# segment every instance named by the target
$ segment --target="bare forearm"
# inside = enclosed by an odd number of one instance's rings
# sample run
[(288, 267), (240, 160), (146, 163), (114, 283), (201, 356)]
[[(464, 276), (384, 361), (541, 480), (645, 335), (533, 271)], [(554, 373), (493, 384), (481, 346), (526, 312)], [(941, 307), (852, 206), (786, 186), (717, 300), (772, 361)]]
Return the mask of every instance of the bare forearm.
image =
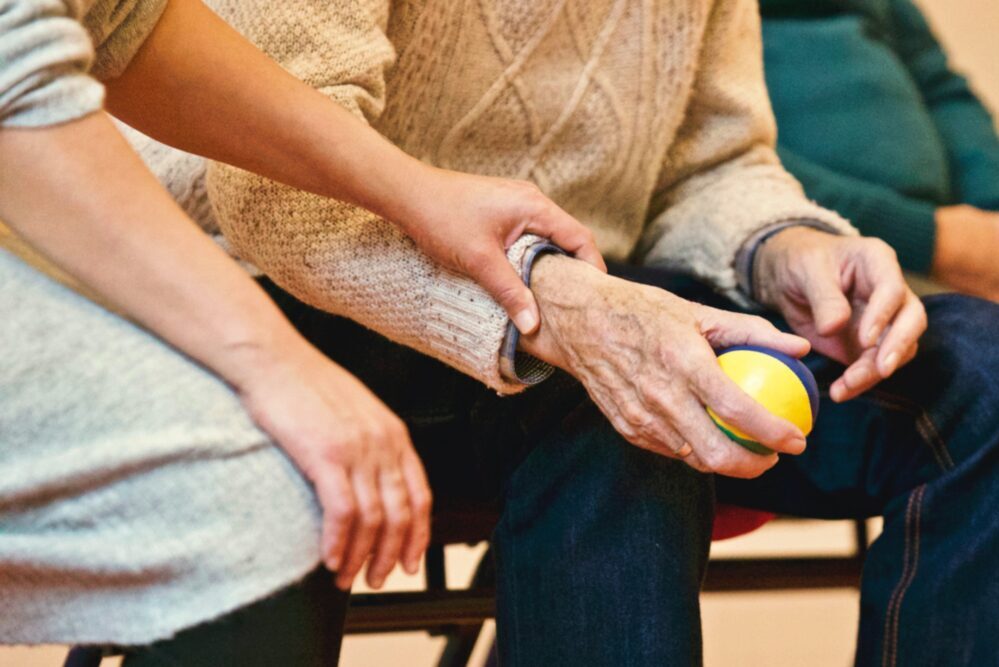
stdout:
[[(121, 77), (107, 82), (107, 107), (114, 115), (163, 143), (252, 171), (297, 188), (361, 205), (395, 222), (418, 215), (401, 194), (420, 190), (419, 179), (431, 171), (390, 143), (347, 110), (291, 76), (197, 0), (172, 0), (151, 35)], [(378, 165), (378, 178), (370, 177), (371, 165)]]
[(240, 362), (248, 348), (265, 350), (296, 335), (259, 287), (187, 219), (142, 164), (104, 114), (94, 114), (72, 123), (46, 129), (0, 130), (0, 216), (28, 242), (115, 307), (231, 381), (239, 380)]

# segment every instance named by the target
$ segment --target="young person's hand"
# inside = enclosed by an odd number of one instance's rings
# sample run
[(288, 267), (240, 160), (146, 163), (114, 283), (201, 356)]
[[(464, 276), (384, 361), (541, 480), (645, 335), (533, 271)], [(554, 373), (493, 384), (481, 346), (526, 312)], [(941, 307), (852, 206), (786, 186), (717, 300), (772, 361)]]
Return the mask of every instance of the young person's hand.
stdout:
[(893, 250), (878, 238), (838, 236), (801, 226), (785, 229), (768, 240), (757, 253), (755, 272), (756, 297), (763, 303), (778, 310), (796, 332), (810, 341), (814, 350), (847, 366), (845, 373), (830, 386), (830, 397), (837, 403), (856, 397), (891, 375), (915, 356), (919, 338), (927, 327), (926, 313), (921, 302), (907, 285)]
[(781, 332), (763, 318), (718, 310), (683, 299), (664, 290), (608, 276), (579, 261), (551, 254), (538, 260), (532, 273), (532, 287), (540, 303), (544, 324), (536, 335), (522, 338), (524, 350), (575, 375), (618, 432), (632, 444), (663, 455), (682, 459), (697, 470), (745, 478), (758, 476), (777, 463), (777, 453), (759, 456), (728, 440), (709, 417), (704, 407), (710, 407), (719, 417), (778, 453), (799, 454), (806, 446), (805, 437), (795, 425), (768, 412), (724, 374), (712, 349), (742, 344), (765, 345), (797, 357), (806, 354), (809, 348), (807, 340)]
[(422, 466), (402, 421), (355, 377), (295, 336), (275, 354), (253, 346), (235, 350), (233, 381), (251, 417), (280, 445), (314, 486), (323, 511), (322, 555), (327, 568), (337, 573), (336, 585), (348, 591), (361, 568), (368, 561), (366, 581), (378, 589), (398, 561), (409, 574), (415, 574), (430, 537), (431, 494)]
[(538, 327), (538, 309), (532, 296), (503, 252), (523, 234), (535, 233), (599, 268), (605, 268), (590, 231), (547, 198), (531, 183), (458, 173), (431, 167), (409, 156), (341, 106), (288, 74), (197, 0), (170, 1), (152, 34), (120, 77), (106, 83), (108, 109), (130, 125), (171, 146), (228, 163), (307, 191), (359, 204), (400, 226), (430, 258), (473, 279), (495, 298), (522, 332), (529, 333)]
[(606, 268), (591, 231), (549, 199), (533, 183), (482, 176), (430, 168), (427, 183), (413, 189), (416, 199), (410, 214), (394, 220), (426, 254), (448, 268), (468, 276), (481, 285), (507, 312), (522, 334), (532, 334), (541, 323), (535, 298), (506, 257), (506, 250), (524, 234), (534, 234), (548, 239), (563, 250), (605, 272)]
[(938, 208), (936, 214), (936, 243), (931, 275), (938, 280), (960, 291), (999, 302), (999, 262), (995, 261), (999, 249), (999, 212), (992, 212), (965, 205)]
[(398, 560), (413, 573), (428, 542), (430, 491), (402, 422), (354, 377), (319, 353), (297, 333), (262, 289), (182, 213), (129, 148), (105, 114), (92, 114), (80, 120), (40, 129), (2, 129), (0, 140), (0, 215), (24, 240), (114, 308), (135, 320), (233, 385), (256, 422), (269, 433), (314, 484), (324, 512), (323, 553), (326, 564), (338, 572), (338, 585), (347, 589), (364, 562), (370, 559), (368, 582), (377, 587)]

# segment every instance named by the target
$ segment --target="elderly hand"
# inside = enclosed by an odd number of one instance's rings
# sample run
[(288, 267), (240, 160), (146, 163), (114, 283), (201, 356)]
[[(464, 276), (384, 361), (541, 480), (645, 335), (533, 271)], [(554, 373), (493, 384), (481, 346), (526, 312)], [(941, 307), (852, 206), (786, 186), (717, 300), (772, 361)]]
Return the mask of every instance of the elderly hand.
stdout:
[(413, 575), (429, 542), (431, 494), (420, 460), (414, 450), (404, 424), (354, 376), (302, 341), (291, 341), (275, 355), (256, 348), (237, 350), (242, 375), (233, 380), (251, 417), (274, 438), (315, 487), (323, 512), (322, 552), (325, 565), (337, 574), (336, 585), (347, 591), (363, 565), (368, 560), (367, 583), (378, 589), (398, 561)]
[(523, 340), (527, 351), (570, 372), (582, 382), (596, 403), (621, 435), (633, 444), (668, 456), (679, 457), (696, 469), (740, 477), (755, 477), (777, 463), (777, 455), (756, 455), (727, 439), (705, 412), (709, 406), (723, 419), (778, 453), (798, 454), (806, 447), (803, 433), (789, 422), (773, 415), (744, 393), (723, 373), (712, 349), (742, 344), (764, 345), (798, 357), (808, 352), (808, 341), (780, 331), (762, 318), (722, 311), (687, 301), (668, 292), (602, 274), (586, 264), (561, 256), (546, 256), (539, 259), (532, 274), (532, 287), (541, 305), (543, 323), (539, 333)]
[(831, 385), (830, 396), (836, 402), (848, 400), (866, 391), (915, 357), (919, 338), (927, 326), (926, 314), (921, 302), (906, 284), (893, 250), (881, 240), (869, 238), (836, 236), (805, 227), (792, 227), (777, 233), (758, 250), (755, 269), (756, 296), (763, 303), (780, 311), (794, 331), (811, 341), (813, 349), (846, 365), (848, 369)]
[(940, 207), (936, 213), (936, 244), (931, 275), (942, 282), (960, 291), (999, 302), (999, 265), (995, 258), (999, 245), (999, 212), (986, 211), (967, 205)]
[(595, 244), (592, 232), (546, 197), (533, 183), (480, 176), (430, 168), (430, 181), (412, 187), (416, 201), (406, 215), (397, 215), (392, 218), (425, 253), (448, 268), (468, 276), (482, 286), (507, 312), (520, 332), (526, 334), (533, 333), (541, 322), (532, 291), (525, 285), (506, 257), (506, 250), (524, 234), (534, 234), (548, 239), (565, 251), (603, 271), (607, 269)]

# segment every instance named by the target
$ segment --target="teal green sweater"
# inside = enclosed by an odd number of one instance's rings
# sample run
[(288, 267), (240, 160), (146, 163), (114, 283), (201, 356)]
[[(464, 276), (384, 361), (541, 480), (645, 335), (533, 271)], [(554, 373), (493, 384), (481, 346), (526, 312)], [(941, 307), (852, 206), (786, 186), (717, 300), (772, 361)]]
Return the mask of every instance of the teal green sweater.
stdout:
[(895, 247), (904, 268), (925, 273), (931, 267), (935, 238), (934, 211), (940, 206), (962, 203), (999, 211), (999, 141), (991, 117), (961, 77), (949, 69), (945, 55), (919, 10), (908, 0), (761, 0), (764, 30), (766, 76), (779, 126), (779, 152), (787, 168), (800, 179), (810, 197), (848, 217), (864, 234), (881, 237)]

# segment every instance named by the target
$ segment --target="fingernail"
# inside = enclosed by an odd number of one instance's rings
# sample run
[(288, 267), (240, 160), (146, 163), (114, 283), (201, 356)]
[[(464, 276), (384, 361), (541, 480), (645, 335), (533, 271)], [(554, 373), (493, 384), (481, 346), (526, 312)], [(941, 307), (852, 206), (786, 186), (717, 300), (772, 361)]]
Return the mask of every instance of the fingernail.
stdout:
[(371, 583), (372, 587), (376, 589), (381, 588), (384, 582), (384, 577), (378, 577), (373, 579)]
[(340, 557), (330, 557), (326, 562), (326, 566), (331, 572), (335, 572), (339, 569), (340, 565)]
[(893, 373), (896, 368), (898, 361), (898, 352), (892, 352), (885, 358), (884, 365), (884, 371), (885, 375), (889, 375)]
[(526, 335), (532, 333), (539, 323), (537, 317), (531, 309), (527, 308), (516, 314), (513, 319), (516, 327), (521, 333)]
[(683, 458), (690, 455), (692, 452), (692, 447), (688, 444), (684, 444), (676, 453), (679, 457)]
[(790, 440), (791, 450), (799, 452), (804, 450), (806, 446), (806, 440), (803, 438), (795, 437)]

